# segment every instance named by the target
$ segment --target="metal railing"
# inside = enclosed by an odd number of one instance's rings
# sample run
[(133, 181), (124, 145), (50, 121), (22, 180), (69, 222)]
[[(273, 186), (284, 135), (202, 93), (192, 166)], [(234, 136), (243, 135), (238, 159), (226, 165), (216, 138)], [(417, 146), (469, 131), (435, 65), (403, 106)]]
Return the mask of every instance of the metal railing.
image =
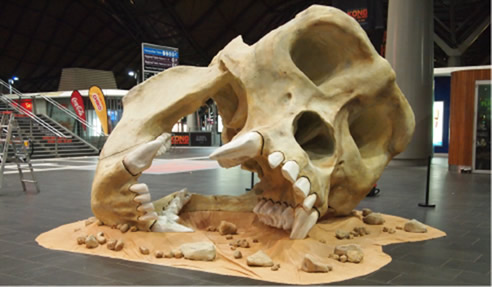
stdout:
[[(6, 104), (12, 109), (16, 111), (21, 114), (25, 115), (32, 119), (32, 120), (52, 133), (58, 137), (64, 138), (68, 137), (37, 116), (29, 110), (25, 108), (20, 103), (17, 103), (9, 97), (4, 95), (0, 89), (0, 100)], [(3, 86), (13, 93), (19, 97), (19, 100), (26, 97), (22, 95), (19, 91), (14, 88), (9, 84), (5, 83), (4, 81), (0, 79), (0, 86)]]

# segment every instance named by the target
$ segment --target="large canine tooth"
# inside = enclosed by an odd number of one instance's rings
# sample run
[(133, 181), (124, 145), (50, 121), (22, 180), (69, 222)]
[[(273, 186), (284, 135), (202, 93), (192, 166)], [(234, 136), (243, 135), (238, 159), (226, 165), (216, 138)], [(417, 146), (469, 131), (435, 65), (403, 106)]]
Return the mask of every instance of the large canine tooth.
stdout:
[(149, 202), (150, 203), (141, 204), (143, 205), (138, 206), (137, 210), (143, 212), (147, 212), (154, 211), (155, 209), (153, 204)]
[(295, 211), (295, 218), (294, 222), (290, 236), (291, 239), (304, 239), (307, 235), (311, 229), (317, 222), (319, 216), (317, 210), (311, 210), (310, 212), (306, 212), (303, 207), (297, 207)]
[(282, 152), (272, 152), (268, 157), (268, 161), (271, 168), (274, 169), (280, 165), (283, 161), (284, 160), (284, 156)]
[(138, 183), (131, 186), (130, 186), (129, 190), (135, 193), (141, 194), (148, 193), (149, 193), (149, 191), (148, 186), (144, 183)]
[(316, 194), (312, 194), (305, 198), (305, 199), (303, 203), (303, 207), (306, 211), (310, 211), (315, 203), (317, 198)]
[(282, 212), (282, 227), (284, 230), (288, 230), (291, 229), (294, 221), (294, 210), (293, 208), (289, 206)]
[(242, 163), (247, 159), (252, 158), (260, 154), (262, 147), (263, 141), (262, 137), (259, 133), (255, 132), (249, 132), (236, 138), (219, 148), (215, 151), (209, 156), (210, 159), (217, 160), (224, 167), (232, 167)]
[(295, 183), (294, 186), (294, 190), (297, 194), (303, 198), (307, 197), (310, 191), (310, 182), (308, 178), (304, 177), (300, 177)]
[(123, 163), (128, 171), (133, 175), (137, 175), (151, 166), (153, 158), (155, 157), (158, 151), (166, 142), (166, 141), (170, 141), (171, 135), (166, 132), (152, 141), (141, 145), (127, 155), (123, 158)]
[(156, 212), (151, 212), (146, 214), (142, 216), (138, 217), (139, 221), (157, 220), (158, 218), (158, 216)]
[(282, 172), (283, 176), (291, 182), (294, 183), (296, 180), (300, 169), (298, 164), (294, 161), (289, 161), (285, 163), (282, 168)]
[(134, 201), (144, 204), (145, 203), (147, 203), (151, 201), (151, 198), (150, 193), (144, 193), (139, 195), (134, 198)]

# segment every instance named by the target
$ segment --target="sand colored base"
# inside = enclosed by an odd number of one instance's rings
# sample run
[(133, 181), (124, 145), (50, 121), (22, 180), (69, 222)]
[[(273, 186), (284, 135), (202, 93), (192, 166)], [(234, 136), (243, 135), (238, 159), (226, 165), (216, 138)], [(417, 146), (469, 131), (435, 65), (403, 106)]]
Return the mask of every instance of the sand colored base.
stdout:
[[(247, 277), (255, 279), (286, 284), (318, 284), (340, 281), (372, 273), (390, 262), (392, 257), (382, 252), (382, 245), (425, 240), (446, 236), (444, 232), (428, 226), (428, 232), (419, 234), (398, 230), (393, 234), (382, 232), (383, 226), (392, 227), (402, 226), (407, 219), (389, 215), (383, 215), (386, 221), (384, 225), (367, 225), (362, 222), (360, 212), (355, 216), (326, 220), (319, 223), (309, 232), (309, 237), (303, 240), (290, 240), (287, 232), (271, 228), (259, 222), (253, 213), (227, 212), (192, 212), (181, 214), (182, 222), (197, 231), (193, 233), (168, 233), (128, 232), (123, 234), (119, 230), (93, 224), (87, 226), (81, 221), (61, 226), (38, 236), (36, 240), (41, 246), (52, 249), (103, 256), (128, 260), (203, 271), (225, 275)], [(157, 250), (167, 251), (178, 248), (182, 243), (209, 241), (214, 243), (217, 250), (217, 258), (212, 262), (204, 262), (181, 259), (154, 258), (153, 252)], [(125, 243), (124, 250), (117, 252), (108, 250), (105, 245), (90, 250), (83, 245), (77, 245), (76, 237), (94, 234), (102, 230), (109, 239), (123, 239)], [(336, 245), (354, 243), (361, 245), (365, 257), (361, 263), (342, 263), (328, 257)], [(300, 270), (302, 259), (307, 252), (333, 267), (333, 271), (326, 273), (307, 273)], [(277, 271), (273, 271), (269, 268), (249, 267), (246, 263), (246, 257), (254, 253), (261, 249), (282, 267)], [(239, 229), (233, 240), (229, 240), (217, 232), (207, 232), (206, 228), (211, 225), (218, 226), (222, 219), (235, 223)], [(335, 230), (340, 229), (348, 231), (363, 225), (371, 234), (353, 239), (339, 240), (335, 238)], [(238, 248), (243, 254), (243, 259), (234, 259), (229, 243), (235, 239), (249, 239), (251, 248)], [(149, 255), (140, 254), (138, 246), (145, 246), (151, 251)], [(258, 243), (252, 243), (254, 238), (259, 239)]]

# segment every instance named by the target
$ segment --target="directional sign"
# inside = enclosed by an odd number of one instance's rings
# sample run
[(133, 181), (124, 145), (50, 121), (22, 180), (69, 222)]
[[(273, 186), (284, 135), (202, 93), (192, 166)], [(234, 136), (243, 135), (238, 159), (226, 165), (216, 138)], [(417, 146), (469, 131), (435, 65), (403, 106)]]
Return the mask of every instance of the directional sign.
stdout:
[(158, 73), (167, 69), (178, 65), (179, 61), (179, 52), (178, 48), (175, 48), (145, 43), (142, 43), (142, 59), (143, 81)]

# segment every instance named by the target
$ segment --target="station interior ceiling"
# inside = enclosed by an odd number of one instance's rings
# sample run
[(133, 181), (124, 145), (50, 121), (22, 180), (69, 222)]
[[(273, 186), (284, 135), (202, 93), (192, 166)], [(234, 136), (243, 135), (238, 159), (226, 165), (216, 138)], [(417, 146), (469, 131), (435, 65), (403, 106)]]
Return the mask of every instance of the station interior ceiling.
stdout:
[[(253, 44), (270, 31), (292, 19), (299, 12), (314, 4), (333, 5), (331, 0), (252, 0), (236, 1), (214, 0), (4, 0), (0, 2), (0, 79), (5, 81), (15, 75), (21, 79), (14, 85), (22, 92), (56, 91), (62, 69), (74, 67), (113, 71), (119, 89), (128, 89), (135, 85), (135, 79), (128, 76), (128, 71), (141, 69), (141, 42), (180, 48), (180, 65), (206, 66), (219, 51), (230, 41), (241, 34), (246, 44)], [(434, 46), (434, 67), (448, 66), (448, 50), (465, 50), (460, 58), (460, 66), (490, 65), (490, 0), (434, 0), (434, 34), (442, 41)], [(386, 23), (388, 0), (367, 0), (380, 2), (382, 22)]]

